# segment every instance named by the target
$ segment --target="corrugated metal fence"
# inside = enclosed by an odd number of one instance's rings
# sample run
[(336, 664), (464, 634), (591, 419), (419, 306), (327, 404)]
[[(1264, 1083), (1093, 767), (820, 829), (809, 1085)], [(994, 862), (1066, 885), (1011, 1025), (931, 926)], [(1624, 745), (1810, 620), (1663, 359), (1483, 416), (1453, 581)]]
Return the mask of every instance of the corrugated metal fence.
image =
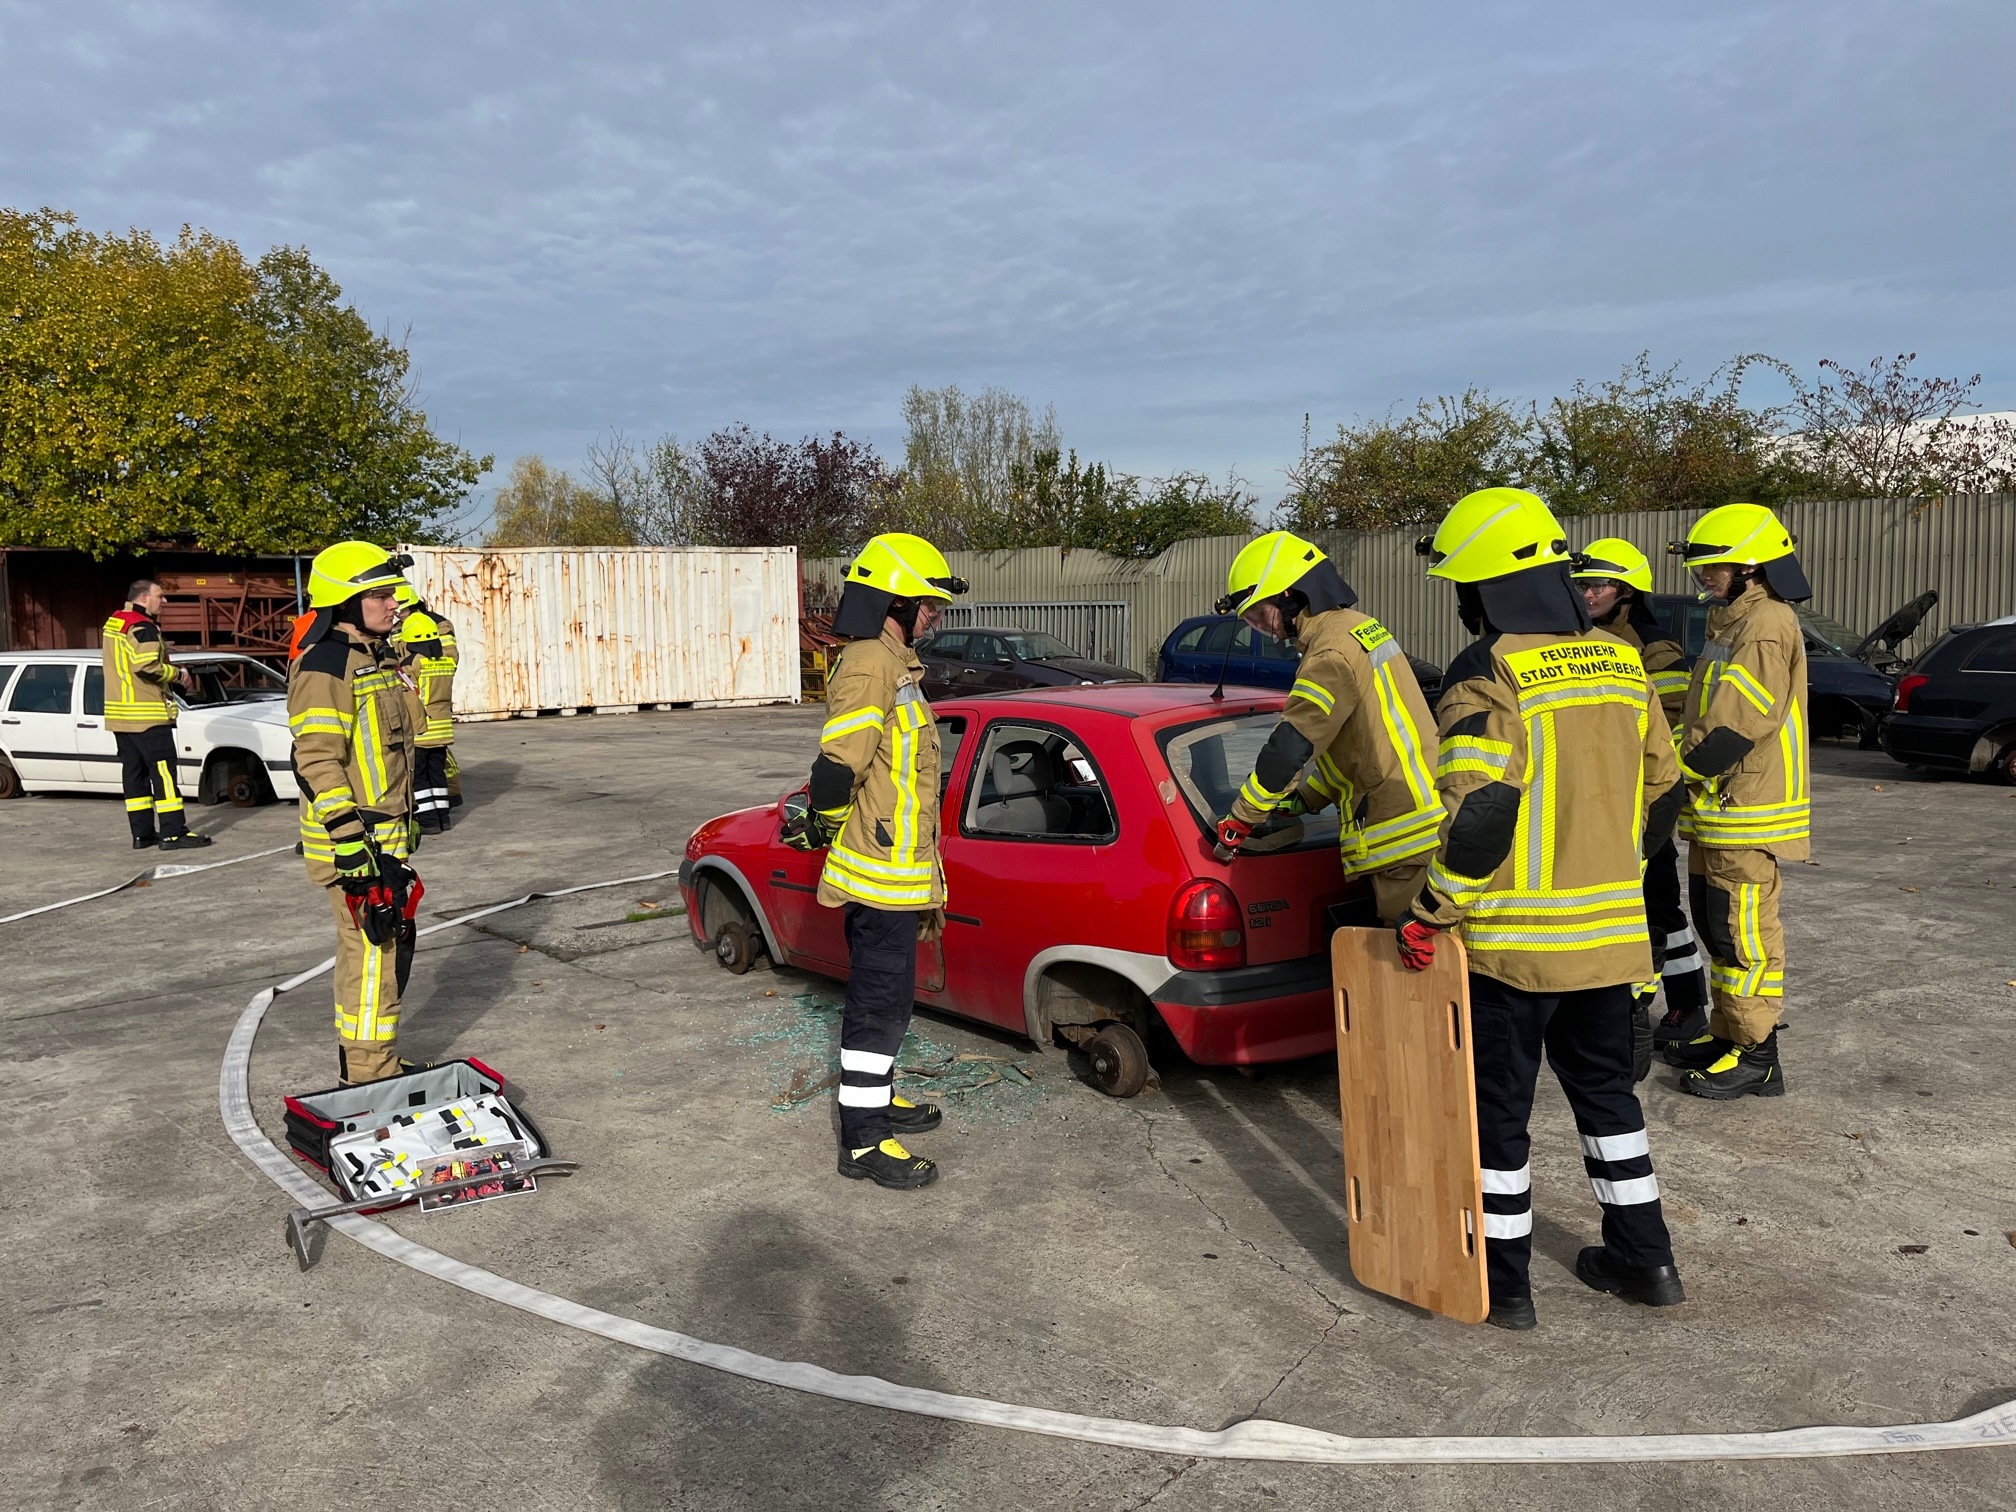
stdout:
[[(1942, 600), (1911, 646), (1924, 647), (1943, 627), (2016, 613), (2016, 494), (1913, 500), (1824, 501), (1786, 506), (1779, 512), (1800, 541), (1799, 554), (1816, 588), (1811, 606), (1863, 632), (1927, 588), (1938, 588)], [(974, 599), (991, 603), (1127, 602), (1133, 607), (1127, 665), (1152, 672), (1156, 652), (1171, 628), (1185, 617), (1206, 613), (1223, 591), (1226, 571), (1246, 536), (1184, 540), (1152, 560), (1116, 559), (1094, 551), (951, 552), (952, 571), (970, 580)], [(1316, 537), (1360, 594), (1364, 608), (1381, 618), (1410, 651), (1444, 665), (1466, 642), (1449, 586), (1428, 580), (1414, 546), (1418, 531), (1321, 533)], [(1636, 541), (1654, 560), (1656, 588), (1669, 592), (1692, 591), (1679, 559), (1664, 554), (1664, 543), (1684, 536), (1696, 513), (1661, 511), (1580, 517), (1564, 522), (1575, 546), (1612, 534)], [(845, 559), (807, 560), (806, 578), (837, 588)]]
[(494, 718), (542, 710), (627, 709), (650, 704), (796, 702), (799, 696), (796, 548), (583, 550), (559, 549), (453, 549), (414, 547), (410, 577), (424, 598), (454, 621), (461, 659), (453, 688), (457, 717)]

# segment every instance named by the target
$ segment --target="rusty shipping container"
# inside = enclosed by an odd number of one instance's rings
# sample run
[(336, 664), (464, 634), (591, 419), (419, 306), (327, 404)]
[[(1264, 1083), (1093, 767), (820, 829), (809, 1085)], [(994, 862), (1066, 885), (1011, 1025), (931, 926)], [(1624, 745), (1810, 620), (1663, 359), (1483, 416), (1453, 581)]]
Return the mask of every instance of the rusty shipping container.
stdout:
[(499, 718), (551, 710), (618, 712), (656, 704), (717, 705), (799, 701), (797, 555), (794, 548), (684, 549), (497, 549), (409, 547), (415, 561), (409, 575), (424, 598), (454, 621), (461, 659), (453, 691), (457, 718)]

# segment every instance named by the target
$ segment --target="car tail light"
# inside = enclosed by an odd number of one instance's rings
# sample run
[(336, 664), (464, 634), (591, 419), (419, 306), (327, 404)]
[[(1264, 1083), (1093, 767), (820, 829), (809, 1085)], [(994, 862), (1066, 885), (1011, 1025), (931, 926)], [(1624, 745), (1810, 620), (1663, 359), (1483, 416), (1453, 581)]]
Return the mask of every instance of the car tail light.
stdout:
[(1894, 696), (1894, 712), (1903, 713), (1908, 712), (1911, 698), (1917, 689), (1930, 681), (1929, 675), (1921, 674), (1909, 674), (1902, 678), (1897, 685)]
[(1218, 970), (1245, 966), (1247, 960), (1239, 901), (1223, 883), (1207, 879), (1195, 879), (1181, 887), (1171, 901), (1167, 926), (1167, 956), (1181, 970)]

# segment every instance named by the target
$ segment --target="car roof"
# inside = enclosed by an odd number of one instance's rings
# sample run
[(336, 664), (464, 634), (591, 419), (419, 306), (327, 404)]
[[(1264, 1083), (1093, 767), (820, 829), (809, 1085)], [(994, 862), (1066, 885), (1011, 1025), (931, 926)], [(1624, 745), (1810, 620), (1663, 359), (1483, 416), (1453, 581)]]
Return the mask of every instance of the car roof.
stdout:
[(1037, 634), (1048, 634), (1049, 632), (1029, 630), (1025, 627), (1015, 627), (981, 625), (941, 626), (930, 633), (929, 639), (936, 639), (949, 634), (980, 633), (1002, 635)]
[(1129, 682), (1021, 690), (1005, 693), (941, 700), (934, 707), (939, 713), (967, 709), (977, 715), (995, 716), (1007, 708), (1027, 709), (1034, 713), (1084, 712), (1158, 723), (1215, 712), (1227, 715), (1278, 712), (1285, 703), (1287, 690), (1228, 685), (1221, 700), (1212, 698), (1212, 688), (1200, 683)]

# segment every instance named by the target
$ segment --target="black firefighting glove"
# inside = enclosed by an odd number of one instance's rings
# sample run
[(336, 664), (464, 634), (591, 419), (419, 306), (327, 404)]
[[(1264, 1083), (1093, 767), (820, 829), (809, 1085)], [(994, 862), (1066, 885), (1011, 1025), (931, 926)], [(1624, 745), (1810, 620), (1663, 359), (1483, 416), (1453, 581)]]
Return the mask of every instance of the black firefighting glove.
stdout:
[(781, 836), (785, 844), (793, 848), (808, 851), (827, 848), (841, 834), (851, 810), (851, 806), (830, 810), (806, 809), (802, 825), (787, 824)]
[(378, 854), (368, 831), (360, 825), (356, 830), (342, 834), (330, 833), (334, 866), (347, 891), (352, 882), (366, 886), (379, 875)]

